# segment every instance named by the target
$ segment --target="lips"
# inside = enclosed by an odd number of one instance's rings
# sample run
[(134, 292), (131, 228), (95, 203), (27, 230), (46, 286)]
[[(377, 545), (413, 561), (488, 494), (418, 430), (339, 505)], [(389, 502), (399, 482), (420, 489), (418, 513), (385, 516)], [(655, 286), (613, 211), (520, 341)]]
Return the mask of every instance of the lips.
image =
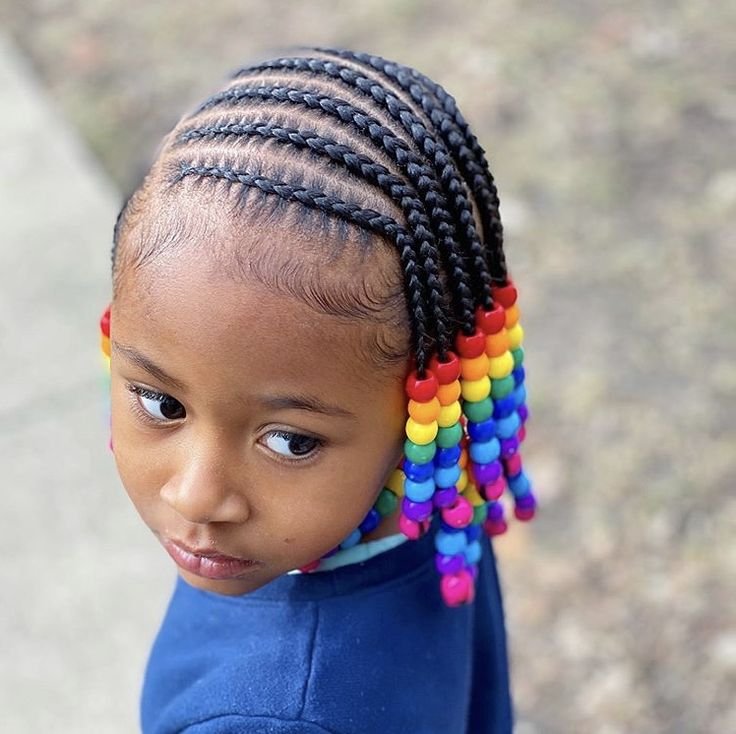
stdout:
[(165, 549), (180, 568), (203, 578), (218, 580), (238, 579), (247, 575), (261, 564), (257, 561), (227, 556), (210, 549), (192, 549), (172, 539), (163, 539), (162, 542)]

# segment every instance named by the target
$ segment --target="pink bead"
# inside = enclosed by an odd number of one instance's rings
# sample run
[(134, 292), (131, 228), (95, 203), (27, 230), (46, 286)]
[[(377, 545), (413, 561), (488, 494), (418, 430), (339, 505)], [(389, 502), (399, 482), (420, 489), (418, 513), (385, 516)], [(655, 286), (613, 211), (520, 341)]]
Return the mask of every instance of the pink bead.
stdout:
[(534, 518), (535, 512), (535, 507), (528, 507), (528, 508), (516, 506), (514, 512), (516, 518), (521, 521), (528, 521)]
[(463, 570), (455, 574), (447, 574), (441, 577), (440, 588), (443, 599), (447, 605), (453, 607), (458, 606), (468, 601), (472, 593), (473, 582), (472, 577), (467, 570)]
[(469, 501), (464, 497), (458, 496), (453, 504), (442, 509), (441, 514), (443, 521), (452, 527), (457, 528), (462, 528), (466, 527), (471, 523), (473, 516), (473, 508)]
[(515, 476), (521, 472), (522, 468), (522, 464), (521, 455), (517, 453), (505, 460), (504, 464), (507, 476)]
[(506, 481), (504, 477), (500, 476), (494, 482), (485, 485), (481, 485), (481, 492), (488, 501), (496, 500), (500, 498), (506, 488)]
[(320, 560), (316, 560), (309, 563), (299, 568), (300, 571), (304, 573), (308, 573), (313, 571), (317, 569), (320, 563)]
[(517, 433), (517, 438), (519, 443), (523, 442), (525, 440), (526, 434), (526, 429), (524, 425), (523, 424)]
[(506, 532), (508, 527), (504, 519), (499, 521), (487, 521), (484, 525), (484, 530), (488, 536), (492, 536), (491, 537), (500, 535)]

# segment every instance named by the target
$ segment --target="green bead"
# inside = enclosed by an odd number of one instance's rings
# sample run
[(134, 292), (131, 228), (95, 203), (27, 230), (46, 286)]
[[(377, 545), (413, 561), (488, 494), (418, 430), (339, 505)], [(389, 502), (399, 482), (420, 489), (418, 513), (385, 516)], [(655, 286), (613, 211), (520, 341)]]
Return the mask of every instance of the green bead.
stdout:
[(491, 396), (494, 398), (502, 398), (510, 394), (515, 389), (515, 381), (513, 375), (507, 375), (509, 376), (499, 379), (495, 379), (491, 380)]
[(482, 422), (490, 418), (493, 414), (494, 407), (491, 398), (485, 398), (484, 400), (476, 402), (466, 401), (463, 402), (463, 412), (469, 421), (476, 423)]
[(438, 434), (436, 440), (437, 445), (442, 448), (451, 448), (457, 445), (461, 441), (463, 434), (463, 430), (461, 424), (458, 422), (449, 427), (439, 427)]
[(404, 444), (404, 456), (413, 463), (418, 464), (422, 464), (427, 463), (433, 459), (436, 452), (437, 445), (435, 441), (430, 442), (429, 444), (423, 445), (416, 444), (407, 438)]
[(477, 525), (481, 524), (485, 522), (487, 518), (487, 506), (484, 502), (484, 504), (474, 507), (473, 514), (472, 524)]
[(514, 360), (514, 367), (517, 368), (523, 364), (524, 358), (524, 351), (523, 347), (519, 347), (510, 351), (512, 355)]
[(374, 507), (383, 518), (393, 513), (396, 508), (398, 503), (398, 499), (395, 494), (384, 487), (379, 495)]

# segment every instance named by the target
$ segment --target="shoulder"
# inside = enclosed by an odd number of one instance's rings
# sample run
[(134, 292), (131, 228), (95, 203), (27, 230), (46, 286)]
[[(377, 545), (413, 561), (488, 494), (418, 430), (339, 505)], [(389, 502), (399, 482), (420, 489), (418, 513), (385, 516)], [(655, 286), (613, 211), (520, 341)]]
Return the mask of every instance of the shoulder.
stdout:
[(270, 717), (231, 715), (222, 715), (207, 720), (192, 724), (179, 731), (179, 734), (332, 734), (339, 734), (337, 731), (325, 728), (312, 722), (282, 719)]

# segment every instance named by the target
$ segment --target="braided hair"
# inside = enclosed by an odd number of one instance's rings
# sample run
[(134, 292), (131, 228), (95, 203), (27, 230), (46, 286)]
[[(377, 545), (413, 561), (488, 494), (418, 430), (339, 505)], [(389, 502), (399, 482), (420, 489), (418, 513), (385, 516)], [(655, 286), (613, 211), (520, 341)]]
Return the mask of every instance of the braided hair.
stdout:
[(442, 515), (436, 543), (444, 600), (451, 605), (472, 601), (479, 527), (493, 535), (506, 529), (500, 497), (504, 489), (512, 490), (517, 518), (530, 519), (536, 504), (518, 454), (527, 416), (521, 338), (515, 288), (507, 273), (497, 190), (484, 153), (451, 96), (442, 87), (415, 70), (376, 56), (338, 49), (314, 49), (303, 54), (266, 61), (237, 70), (226, 85), (181, 119), (166, 139), (154, 167), (120, 213), (114, 232), (113, 283), (131, 260), (155, 256), (156, 242), (134, 254), (118, 251), (122, 233), (131, 228), (157, 189), (173, 191), (184, 185), (217, 185), (238, 191), (239, 212), (253, 211), (255, 195), (260, 206), (283, 206), (305, 226), (346, 227), (365, 236), (366, 247), (377, 238), (396, 250), (400, 266), (413, 369), (407, 380), (409, 408), (405, 454), (399, 477), (389, 483), (403, 499), (401, 529), (412, 539), (426, 531), (433, 516)]

